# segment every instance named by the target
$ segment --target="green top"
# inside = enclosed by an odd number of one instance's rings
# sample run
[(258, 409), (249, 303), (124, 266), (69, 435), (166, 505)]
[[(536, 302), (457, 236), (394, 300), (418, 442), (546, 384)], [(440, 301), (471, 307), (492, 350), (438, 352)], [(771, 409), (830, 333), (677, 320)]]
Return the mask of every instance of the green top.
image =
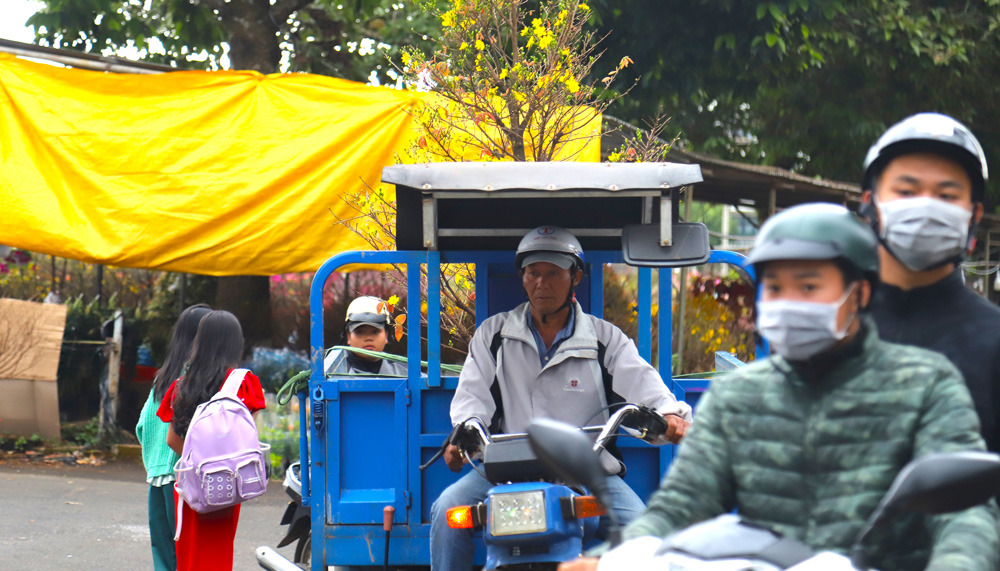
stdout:
[[(650, 499), (647, 511), (624, 530), (625, 539), (646, 536), (661, 536), (735, 509), (744, 517), (801, 541), (815, 549), (846, 553), (863, 525), (904, 465), (914, 458), (934, 452), (984, 449), (971, 399), (958, 371), (944, 358), (927, 350), (882, 342), (871, 326), (858, 352), (811, 376), (777, 356), (751, 364), (715, 381), (696, 411), (694, 423), (659, 490)], [(937, 516), (897, 513), (868, 542), (871, 565), (883, 571), (924, 569), (966, 571), (999, 570), (1000, 530), (996, 505), (992, 502), (962, 512)]]
[(142, 409), (136, 429), (136, 435), (141, 445), (143, 462), (147, 472), (147, 482), (153, 483), (158, 477), (172, 475), (174, 466), (180, 456), (167, 446), (166, 442), (169, 425), (161, 420), (155, 415), (161, 402), (154, 398), (153, 390), (149, 396)]

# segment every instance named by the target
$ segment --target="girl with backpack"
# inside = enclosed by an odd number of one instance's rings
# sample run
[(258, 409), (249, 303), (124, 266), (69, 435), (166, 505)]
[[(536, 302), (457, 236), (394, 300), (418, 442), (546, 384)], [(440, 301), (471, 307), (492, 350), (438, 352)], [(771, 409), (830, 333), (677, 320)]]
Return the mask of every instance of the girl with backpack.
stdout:
[[(193, 344), (186, 372), (167, 390), (157, 414), (165, 422), (170, 422), (166, 442), (176, 453), (181, 454), (188, 428), (198, 406), (210, 400), (222, 387), (232, 369), (238, 367), (243, 353), (243, 336), (241, 326), (235, 316), (225, 311), (212, 311), (201, 320)], [(178, 570), (184, 571), (232, 569), (234, 542), (240, 509), (240, 505), (204, 514), (195, 511), (175, 494), (180, 517), (183, 522), (176, 545)], [(252, 414), (265, 407), (263, 390), (259, 378), (248, 372), (236, 394)]]
[(142, 456), (147, 475), (147, 482), (150, 486), (148, 497), (149, 525), (154, 571), (173, 571), (177, 568), (174, 537), (175, 519), (175, 504), (172, 484), (175, 478), (173, 468), (179, 456), (165, 443), (169, 425), (157, 418), (156, 413), (171, 383), (180, 376), (189, 357), (191, 348), (200, 320), (212, 310), (208, 306), (200, 304), (186, 308), (181, 314), (173, 329), (167, 355), (156, 375), (148, 398), (141, 412), (136, 433), (142, 448)]

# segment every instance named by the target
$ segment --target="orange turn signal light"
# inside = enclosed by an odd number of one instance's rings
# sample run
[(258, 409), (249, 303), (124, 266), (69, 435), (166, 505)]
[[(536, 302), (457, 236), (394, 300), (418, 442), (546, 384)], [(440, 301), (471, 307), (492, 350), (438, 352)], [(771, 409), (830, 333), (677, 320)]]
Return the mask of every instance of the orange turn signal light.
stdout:
[(577, 496), (573, 498), (574, 508), (574, 512), (577, 518), (586, 518), (604, 515), (606, 511), (605, 507), (596, 500), (595, 496)]
[(449, 528), (458, 529), (470, 529), (474, 527), (471, 506), (457, 506), (447, 510), (446, 515)]

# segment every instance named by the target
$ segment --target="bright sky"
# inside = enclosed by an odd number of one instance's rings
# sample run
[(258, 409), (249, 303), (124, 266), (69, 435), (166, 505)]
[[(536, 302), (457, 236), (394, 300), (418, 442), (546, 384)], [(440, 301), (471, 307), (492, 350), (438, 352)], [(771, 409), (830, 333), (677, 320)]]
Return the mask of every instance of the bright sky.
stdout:
[(0, 38), (29, 43), (33, 43), (34, 37), (33, 29), (24, 26), (24, 22), (32, 15), (40, 9), (41, 4), (34, 0), (0, 0)]

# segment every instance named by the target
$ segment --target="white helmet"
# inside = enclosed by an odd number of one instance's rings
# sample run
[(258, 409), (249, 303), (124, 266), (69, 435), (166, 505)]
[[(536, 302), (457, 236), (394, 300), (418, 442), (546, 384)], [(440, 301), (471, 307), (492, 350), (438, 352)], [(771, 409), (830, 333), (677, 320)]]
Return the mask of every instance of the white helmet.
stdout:
[(553, 226), (541, 226), (530, 231), (523, 237), (516, 251), (515, 263), (518, 271), (533, 263), (540, 262), (547, 262), (552, 263), (564, 269), (574, 268), (582, 270), (584, 266), (584, 256), (582, 248), (576, 237), (565, 229)]
[(345, 320), (349, 331), (353, 331), (363, 325), (372, 325), (383, 329), (390, 324), (390, 317), (387, 305), (388, 304), (378, 297), (368, 296), (364, 296), (354, 299), (348, 306)]

